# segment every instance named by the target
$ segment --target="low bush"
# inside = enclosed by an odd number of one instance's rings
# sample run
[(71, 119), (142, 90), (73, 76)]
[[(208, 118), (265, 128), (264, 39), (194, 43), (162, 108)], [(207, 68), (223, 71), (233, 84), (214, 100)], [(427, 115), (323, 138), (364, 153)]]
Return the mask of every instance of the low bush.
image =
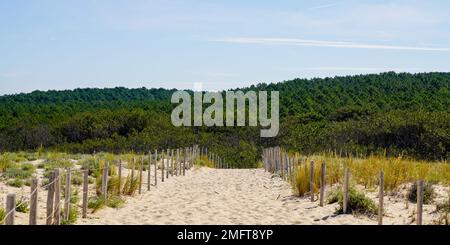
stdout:
[[(425, 183), (424, 185), (423, 192), (423, 203), (426, 204), (431, 204), (434, 199), (436, 195), (435, 191), (434, 190), (433, 185), (429, 183)], [(411, 186), (408, 192), (408, 200), (415, 203), (417, 202), (417, 182), (414, 182)]]
[[(364, 193), (356, 190), (355, 188), (351, 187), (349, 190), (349, 197), (347, 211), (354, 214), (361, 214), (369, 216), (372, 216), (378, 213), (378, 208), (374, 201), (364, 195)], [(336, 210), (336, 214), (343, 214), (343, 193), (342, 188), (339, 188), (329, 193), (328, 198), (328, 203), (338, 203), (340, 207)]]
[(20, 179), (21, 178), (17, 178), (15, 179), (9, 180), (7, 181), (7, 185), (14, 187), (19, 188), (23, 187), (25, 184), (24, 180)]

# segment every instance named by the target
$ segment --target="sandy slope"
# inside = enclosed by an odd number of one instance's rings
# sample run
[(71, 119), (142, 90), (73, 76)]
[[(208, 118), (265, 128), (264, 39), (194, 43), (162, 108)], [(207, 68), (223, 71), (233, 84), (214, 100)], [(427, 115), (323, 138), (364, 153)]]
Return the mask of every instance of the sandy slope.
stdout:
[[(319, 207), (317, 202), (311, 203), (308, 198), (293, 198), (290, 186), (279, 178), (274, 178), (268, 173), (261, 169), (228, 170), (218, 169), (200, 168), (187, 172), (186, 176), (170, 178), (163, 183), (159, 181), (157, 187), (152, 186), (152, 190), (134, 198), (128, 198), (126, 206), (118, 210), (109, 208), (104, 209), (95, 214), (91, 214), (89, 219), (79, 220), (80, 224), (178, 224), (280, 224), (376, 224), (376, 220), (365, 217), (357, 217), (350, 215), (334, 215), (336, 204)], [(385, 224), (407, 224), (412, 222), (411, 216), (415, 207), (411, 203), (409, 209), (405, 209), (405, 201), (386, 197), (386, 210)], [(431, 213), (435, 207), (431, 205), (425, 207), (424, 222), (428, 223), (437, 216)], [(375, 194), (369, 195), (376, 199)]]
[[(337, 204), (328, 205), (319, 208), (318, 202), (310, 202), (309, 197), (299, 198), (293, 196), (290, 186), (284, 181), (260, 169), (251, 169), (233, 170), (202, 168), (194, 168), (186, 172), (186, 176), (171, 177), (162, 183), (160, 179), (160, 171), (158, 171), (158, 187), (152, 186), (150, 192), (146, 192), (146, 184), (144, 183), (143, 194), (132, 197), (127, 197), (127, 204), (120, 209), (104, 208), (93, 214), (89, 213), (87, 219), (78, 218), (78, 224), (106, 224), (110, 225), (123, 224), (177, 224), (181, 225), (188, 224), (268, 224), (377, 224), (376, 220), (363, 216), (356, 217), (352, 215), (334, 215)], [(415, 204), (410, 203), (407, 209), (402, 194), (396, 197), (391, 195), (385, 197), (385, 224), (413, 224)], [(0, 201), (4, 203), (7, 193), (14, 193), (26, 195), (30, 192), (28, 186), (21, 189), (7, 186), (0, 182)], [(39, 191), (39, 197), (38, 224), (45, 224), (45, 213), (46, 191)], [(436, 205), (424, 205), (424, 223), (429, 224), (440, 216), (434, 212)], [(441, 186), (436, 186), (439, 201), (447, 200), (447, 190)], [(28, 214), (16, 213), (16, 224), (28, 224)], [(376, 192), (366, 192), (367, 195), (376, 201)], [(144, 182), (148, 174), (144, 172)], [(42, 176), (40, 169), (37, 175)], [(152, 175), (152, 185), (155, 179)]]

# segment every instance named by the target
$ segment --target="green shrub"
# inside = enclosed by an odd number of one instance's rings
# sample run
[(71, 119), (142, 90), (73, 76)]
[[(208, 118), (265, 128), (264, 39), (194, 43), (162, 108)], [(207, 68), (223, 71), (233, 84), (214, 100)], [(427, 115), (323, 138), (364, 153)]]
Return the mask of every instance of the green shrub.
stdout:
[(17, 178), (19, 178), (24, 179), (29, 178), (33, 175), (34, 171), (34, 168), (29, 169), (27, 166), (25, 169), (24, 169), (16, 167), (11, 167), (13, 168), (8, 168), (4, 173), (4, 177), (8, 179)]
[[(374, 201), (364, 195), (364, 193), (358, 191), (354, 188), (352, 186), (349, 190), (349, 198), (348, 202), (347, 211), (356, 214), (361, 214), (371, 216), (377, 214), (378, 208)], [(328, 203), (334, 203), (338, 202), (339, 206), (340, 207), (336, 210), (336, 214), (343, 214), (343, 193), (342, 188), (339, 188), (329, 193), (328, 198)]]
[(7, 185), (14, 187), (20, 188), (24, 186), (25, 183), (24, 180), (17, 178), (15, 179), (14, 179), (7, 181)]
[(122, 207), (125, 203), (125, 200), (122, 198), (118, 196), (112, 196), (107, 199), (106, 204), (109, 207), (114, 208), (118, 208)]
[(1, 206), (0, 208), (0, 225), (2, 225), (6, 216), (6, 212)]
[(131, 176), (129, 176), (127, 177), (122, 189), (122, 193), (125, 195), (127, 195), (131, 196), (135, 194), (139, 187), (139, 179), (138, 177), (134, 177), (132, 180)]
[[(78, 206), (74, 204), (70, 204), (69, 213), (68, 221), (63, 219), (61, 223), (63, 225), (71, 225), (75, 224), (78, 218)], [(62, 210), (61, 213), (64, 214), (64, 210)]]
[[(423, 203), (426, 204), (431, 204), (434, 199), (436, 195), (435, 191), (434, 190), (433, 185), (429, 183), (425, 183), (424, 185), (423, 192)], [(414, 182), (411, 186), (408, 192), (408, 200), (415, 203), (417, 202), (417, 182)]]
[(106, 203), (105, 199), (103, 197), (95, 196), (94, 197), (90, 197), (88, 201), (88, 208), (93, 209), (93, 213), (94, 213), (104, 207), (105, 207)]
[(16, 208), (15, 211), (22, 213), (27, 213), (29, 210), (28, 202), (22, 197), (22, 198), (18, 200), (16, 204)]
[(81, 173), (79, 172), (77, 172), (73, 174), (71, 180), (71, 184), (79, 186), (83, 184), (83, 177)]

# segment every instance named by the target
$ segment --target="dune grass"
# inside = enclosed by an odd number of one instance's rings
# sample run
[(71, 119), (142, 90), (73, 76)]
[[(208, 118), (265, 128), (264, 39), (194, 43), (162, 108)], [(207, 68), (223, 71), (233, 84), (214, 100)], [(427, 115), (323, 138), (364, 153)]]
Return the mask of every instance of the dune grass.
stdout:
[(323, 154), (321, 155), (314, 155), (301, 158), (301, 164), (297, 163), (293, 180), (292, 185), (295, 192), (298, 196), (302, 196), (309, 192), (310, 170), (310, 162), (315, 161), (314, 182), (316, 187), (320, 185), (320, 164), (325, 161), (326, 169), (326, 177), (327, 185), (342, 183), (345, 168), (349, 168), (351, 175), (351, 181), (355, 184), (361, 185), (368, 189), (372, 189), (378, 186), (378, 178), (380, 171), (384, 171), (384, 185), (385, 191), (390, 192), (396, 191), (401, 185), (414, 182), (421, 179), (427, 183), (449, 185), (450, 175), (450, 165), (447, 161), (435, 162), (430, 162), (422, 161), (401, 157), (391, 157), (377, 156), (373, 155), (366, 158), (340, 157), (335, 154)]

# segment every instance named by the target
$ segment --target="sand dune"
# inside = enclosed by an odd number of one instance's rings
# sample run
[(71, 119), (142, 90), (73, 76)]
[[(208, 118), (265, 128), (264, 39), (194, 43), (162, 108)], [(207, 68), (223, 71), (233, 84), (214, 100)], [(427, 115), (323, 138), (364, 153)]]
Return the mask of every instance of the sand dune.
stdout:
[[(377, 220), (362, 216), (356, 217), (352, 215), (334, 215), (336, 204), (319, 207), (317, 202), (310, 202), (309, 198), (298, 198), (293, 196), (290, 186), (284, 181), (260, 169), (222, 169), (196, 168), (186, 173), (186, 176), (170, 178), (163, 183), (159, 182), (157, 187), (152, 186), (151, 191), (139, 196), (128, 198), (126, 206), (120, 209), (105, 208), (94, 214), (89, 215), (89, 219), (80, 219), (79, 224), (106, 224), (110, 225), (123, 224), (136, 224), (179, 225), (189, 224), (194, 225), (236, 225), (243, 224), (248, 225), (297, 224), (376, 224)], [(385, 224), (408, 224), (412, 222), (411, 216), (415, 207), (412, 203), (407, 210), (404, 201), (389, 197), (386, 201)], [(431, 212), (436, 208), (432, 205), (425, 205), (424, 223), (429, 223), (437, 217)], [(372, 193), (371, 197), (376, 198), (376, 194)]]

